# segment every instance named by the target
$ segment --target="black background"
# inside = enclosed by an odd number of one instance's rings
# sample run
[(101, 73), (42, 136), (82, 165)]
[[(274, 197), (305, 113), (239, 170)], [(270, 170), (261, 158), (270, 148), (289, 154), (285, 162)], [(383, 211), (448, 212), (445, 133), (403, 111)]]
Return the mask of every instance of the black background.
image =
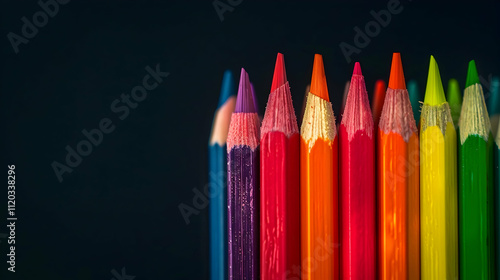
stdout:
[[(34, 1), (9, 0), (0, 5), (1, 41), (0, 76), (3, 176), (7, 177), (7, 164), (16, 164), (16, 213), (18, 220), (16, 230), (16, 274), (7, 272), (7, 242), (0, 238), (0, 271), (1, 279), (112, 279), (111, 269), (119, 271), (123, 268), (137, 279), (208, 279), (208, 212), (205, 208), (186, 225), (178, 209), (180, 203), (192, 205), (193, 188), (202, 189), (207, 182), (207, 141), (218, 96), (223, 70), (230, 68), (238, 79), (240, 67), (245, 67), (254, 83), (262, 114), (270, 88), (277, 51), (284, 54), (296, 112), (300, 110), (305, 89), (310, 79), (314, 52), (323, 54), (330, 95), (335, 112), (339, 111), (343, 86), (352, 73), (353, 62), (347, 63), (339, 48), (340, 41), (353, 44), (354, 26), (362, 28), (373, 19), (369, 11), (386, 9), (388, 1), (336, 3), (242, 1), (220, 21), (211, 1), (73, 1), (60, 7), (58, 14), (49, 20), (27, 44), (21, 44), (16, 55), (7, 37), (9, 31), (21, 35), (22, 16), (32, 20), (33, 14), (42, 8)], [(388, 79), (392, 52), (401, 51), (406, 79), (417, 79), (423, 95), (430, 53), (434, 55), (439, 65), (445, 87), (449, 78), (457, 78), (463, 89), (469, 59), (475, 59), (481, 76), (487, 80), (490, 74), (499, 74), (499, 3), (477, 1), (442, 3), (401, 0), (403, 12), (392, 16), (391, 21), (360, 53), (351, 57), (360, 62), (370, 96), (376, 79)], [(109, 117), (117, 127), (71, 172), (63, 175), (64, 182), (58, 182), (51, 165), (54, 160), (64, 164), (67, 144), (74, 148), (83, 139), (82, 130), (97, 128), (100, 119)], [(146, 75), (145, 67), (157, 65), (170, 75), (122, 121), (110, 109), (110, 104), (123, 93), (129, 93)], [(6, 233), (7, 187), (0, 194), (0, 233)]]

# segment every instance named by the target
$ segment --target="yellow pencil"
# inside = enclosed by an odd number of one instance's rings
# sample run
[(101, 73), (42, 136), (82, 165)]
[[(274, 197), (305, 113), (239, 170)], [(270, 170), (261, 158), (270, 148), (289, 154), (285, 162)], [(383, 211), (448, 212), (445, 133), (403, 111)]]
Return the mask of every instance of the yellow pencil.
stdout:
[(421, 280), (434, 279), (458, 279), (458, 236), (457, 213), (457, 144), (456, 133), (450, 111), (450, 106), (446, 101), (438, 67), (435, 59), (431, 55), (426, 91), (421, 113), (420, 128), (420, 177), (421, 245)]

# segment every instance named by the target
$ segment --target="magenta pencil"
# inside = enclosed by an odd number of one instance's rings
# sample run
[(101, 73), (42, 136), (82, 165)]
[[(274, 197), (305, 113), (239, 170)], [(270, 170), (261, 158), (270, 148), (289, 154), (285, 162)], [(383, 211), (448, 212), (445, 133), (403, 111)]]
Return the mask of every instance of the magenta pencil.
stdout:
[(340, 196), (341, 212), (341, 279), (375, 279), (376, 275), (375, 234), (375, 165), (374, 125), (369, 103), (364, 79), (362, 75), (360, 65), (356, 62), (353, 73), (344, 113), (340, 127), (340, 146), (339, 151), (340, 157), (339, 162), (341, 178)]

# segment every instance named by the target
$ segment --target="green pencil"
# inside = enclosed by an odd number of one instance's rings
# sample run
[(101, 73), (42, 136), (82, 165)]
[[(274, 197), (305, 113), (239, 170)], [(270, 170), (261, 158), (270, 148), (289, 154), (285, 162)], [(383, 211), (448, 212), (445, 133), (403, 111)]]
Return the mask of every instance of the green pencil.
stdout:
[(482, 87), (479, 80), (474, 60), (469, 63), (466, 85), (459, 124), (460, 130), (459, 163), (459, 238), (460, 278), (473, 280), (482, 279), (494, 279), (494, 254), (495, 246), (493, 241), (494, 233), (493, 182), (492, 178), (493, 172), (493, 138), (491, 132), (490, 122), (485, 103)]
[(450, 106), (451, 114), (455, 128), (458, 124), (461, 111), (462, 103), (462, 96), (458, 83), (459, 82), (455, 79), (450, 79), (448, 85), (447, 92), (447, 96), (446, 98)]

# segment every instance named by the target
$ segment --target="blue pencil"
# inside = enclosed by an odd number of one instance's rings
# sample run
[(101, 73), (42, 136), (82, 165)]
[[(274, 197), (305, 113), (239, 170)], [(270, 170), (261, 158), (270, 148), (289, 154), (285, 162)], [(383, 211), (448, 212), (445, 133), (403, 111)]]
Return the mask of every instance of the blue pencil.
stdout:
[(210, 199), (209, 215), (210, 223), (210, 279), (215, 280), (227, 280), (227, 179), (227, 152), (226, 143), (231, 115), (234, 111), (236, 100), (236, 89), (232, 72), (226, 69), (223, 77), (222, 86), (220, 94), (218, 106), (214, 116), (208, 150), (209, 150), (209, 173), (210, 191), (212, 195)]

